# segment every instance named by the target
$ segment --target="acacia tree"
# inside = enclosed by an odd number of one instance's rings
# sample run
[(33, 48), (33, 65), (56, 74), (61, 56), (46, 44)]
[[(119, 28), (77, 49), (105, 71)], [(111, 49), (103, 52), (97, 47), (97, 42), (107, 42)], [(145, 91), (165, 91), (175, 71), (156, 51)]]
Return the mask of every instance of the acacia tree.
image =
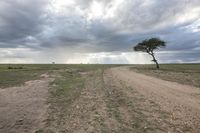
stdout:
[(152, 61), (156, 63), (156, 68), (159, 69), (159, 65), (157, 60), (156, 60), (154, 51), (157, 49), (162, 48), (160, 47), (164, 47), (166, 46), (166, 42), (163, 41), (158, 38), (150, 38), (152, 39), (145, 40), (140, 43), (139, 43), (135, 46), (133, 47), (134, 51), (138, 51), (145, 52), (152, 56), (153, 60)]

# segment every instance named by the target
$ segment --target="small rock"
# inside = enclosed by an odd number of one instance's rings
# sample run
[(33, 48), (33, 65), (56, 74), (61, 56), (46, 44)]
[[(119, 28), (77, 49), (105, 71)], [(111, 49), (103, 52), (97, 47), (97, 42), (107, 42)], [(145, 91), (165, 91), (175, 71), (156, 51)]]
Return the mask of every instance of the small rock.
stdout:
[(20, 119), (16, 121), (16, 125), (23, 125), (23, 119)]

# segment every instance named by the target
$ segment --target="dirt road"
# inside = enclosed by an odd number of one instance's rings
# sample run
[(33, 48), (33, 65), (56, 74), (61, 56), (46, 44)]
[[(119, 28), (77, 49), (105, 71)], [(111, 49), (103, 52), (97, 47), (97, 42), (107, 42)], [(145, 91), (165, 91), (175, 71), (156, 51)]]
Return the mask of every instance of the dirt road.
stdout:
[[(129, 86), (135, 89), (138, 93), (142, 94), (145, 98), (146, 99), (153, 101), (160, 106), (160, 109), (165, 112), (168, 112), (171, 116), (171, 124), (178, 125), (182, 125), (182, 128), (178, 129), (177, 130), (177, 131), (182, 132), (190, 131), (191, 132), (200, 132), (200, 88), (190, 87), (192, 86), (183, 85), (173, 82), (166, 81), (152, 77), (141, 74), (131, 71), (127, 68), (112, 68), (114, 69), (109, 70), (110, 75), (112, 75), (115, 79), (123, 81)], [(123, 91), (127, 91), (128, 95), (131, 95), (131, 91), (125, 90)]]
[(45, 103), (48, 96), (48, 87), (49, 83), (54, 79), (48, 77), (44, 74), (42, 80), (37, 80), (26, 82), (23, 86), (0, 89), (0, 132), (3, 133), (33, 133), (37, 130), (41, 128), (42, 128), (43, 120), (47, 119), (46, 118), (45, 116), (46, 114), (47, 104)]

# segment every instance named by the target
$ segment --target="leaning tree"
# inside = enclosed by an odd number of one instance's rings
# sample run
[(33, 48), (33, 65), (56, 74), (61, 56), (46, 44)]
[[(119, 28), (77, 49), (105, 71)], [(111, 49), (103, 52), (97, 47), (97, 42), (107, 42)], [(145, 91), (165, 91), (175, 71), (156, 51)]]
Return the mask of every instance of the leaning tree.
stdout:
[(145, 40), (140, 43), (139, 43), (135, 46), (132, 48), (136, 51), (138, 51), (145, 52), (152, 56), (153, 60), (152, 61), (156, 63), (156, 68), (159, 69), (159, 65), (157, 60), (156, 60), (154, 51), (157, 49), (162, 48), (160, 47), (165, 47), (166, 45), (166, 43), (158, 38), (150, 38), (152, 39)]

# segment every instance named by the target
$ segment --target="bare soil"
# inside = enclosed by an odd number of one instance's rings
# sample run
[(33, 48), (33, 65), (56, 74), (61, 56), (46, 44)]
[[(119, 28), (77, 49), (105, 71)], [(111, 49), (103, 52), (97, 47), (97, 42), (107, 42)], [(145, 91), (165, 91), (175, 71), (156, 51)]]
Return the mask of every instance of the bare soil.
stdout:
[[(130, 133), (200, 133), (200, 88), (180, 84), (173, 82), (167, 81), (137, 73), (131, 70), (127, 67), (116, 67), (118, 68), (100, 69), (83, 73), (77, 76), (83, 76), (85, 83), (81, 88), (73, 88), (74, 85), (62, 86), (72, 88), (68, 90), (66, 99), (65, 95), (58, 96), (56, 103), (50, 103), (49, 109), (45, 102), (48, 96), (48, 85), (54, 79), (42, 74), (43, 79), (27, 82), (24, 86), (8, 88), (0, 90), (0, 132), (11, 133), (31, 133), (41, 129), (39, 132), (52, 133)], [(59, 90), (56, 94), (60, 94)]]
[(43, 79), (39, 80), (35, 80), (26, 82), (23, 86), (0, 89), (0, 132), (3, 133), (33, 133), (37, 131), (38, 129), (42, 128), (44, 123), (43, 122), (46, 118), (46, 113), (47, 107), (46, 100), (48, 96), (48, 86), (51, 81), (53, 81), (53, 78), (48, 77), (45, 73), (40, 77)]

